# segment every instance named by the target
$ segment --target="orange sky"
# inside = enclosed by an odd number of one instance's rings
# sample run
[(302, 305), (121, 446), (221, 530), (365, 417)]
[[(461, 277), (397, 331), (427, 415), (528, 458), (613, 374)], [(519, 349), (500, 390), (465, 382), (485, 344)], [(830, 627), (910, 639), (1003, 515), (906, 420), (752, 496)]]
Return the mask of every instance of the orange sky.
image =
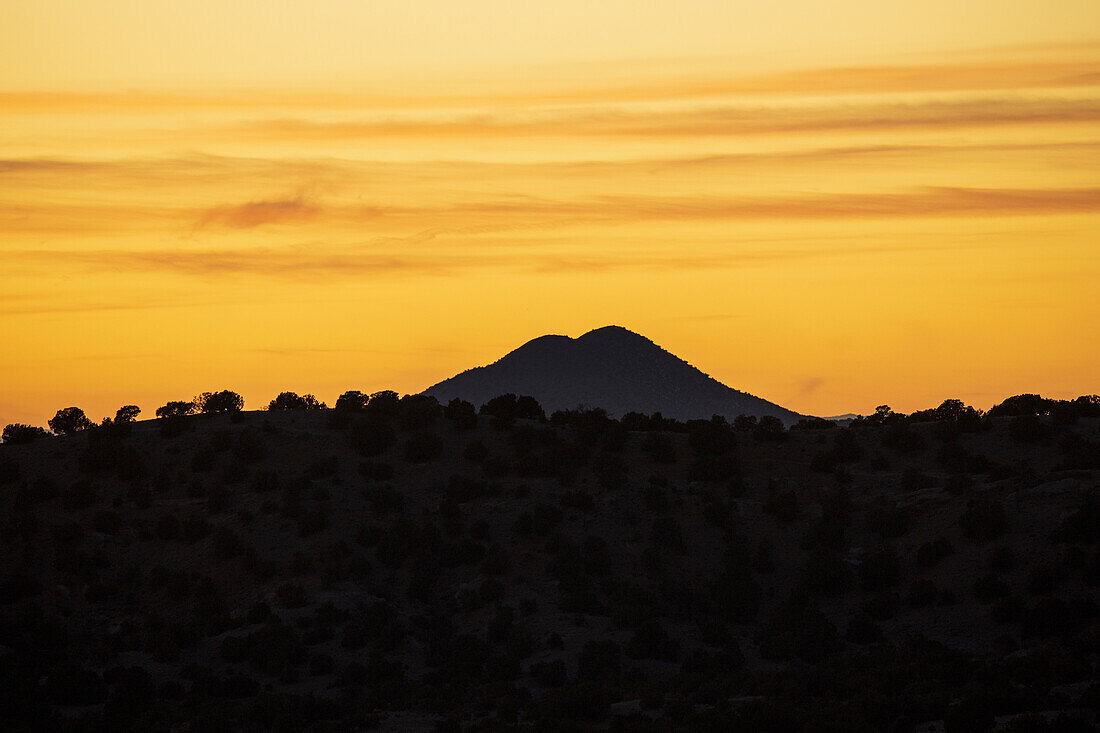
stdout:
[(545, 333), (578, 334), (613, 322), (641, 333), (724, 382), (805, 413), (868, 412), (883, 402), (910, 412), (954, 395), (983, 408), (1021, 391), (1064, 397), (1100, 391), (1100, 42), (1100, 3), (1011, 1), (988, 5), (933, 0), (901, 9), (879, 2), (677, 3), (675, 10), (630, 2), (312, 3), (308, 12), (284, 2), (66, 2), (10, 2), (0, 36), (0, 421), (42, 424), (60, 407), (79, 404), (96, 419), (131, 401), (145, 410), (207, 390), (234, 388), (255, 409), (286, 388), (332, 401), (344, 389), (417, 391)]

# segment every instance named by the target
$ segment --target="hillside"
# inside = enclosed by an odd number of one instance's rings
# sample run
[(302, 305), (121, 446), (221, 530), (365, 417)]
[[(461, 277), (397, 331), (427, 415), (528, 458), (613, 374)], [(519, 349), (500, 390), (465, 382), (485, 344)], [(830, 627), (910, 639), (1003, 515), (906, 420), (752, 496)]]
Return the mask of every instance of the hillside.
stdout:
[(556, 335), (543, 336), (530, 341), (490, 365), (471, 369), (428, 388), (424, 393), (445, 402), (458, 397), (479, 405), (500, 394), (509, 393), (530, 395), (539, 400), (547, 411), (575, 409), (579, 406), (600, 407), (616, 418), (631, 412), (650, 414), (656, 411), (678, 420), (708, 419), (716, 413), (731, 421), (739, 415), (774, 416), (789, 424), (799, 420), (800, 415), (762, 399), (726, 386), (640, 335), (618, 326), (607, 326), (587, 333), (575, 339)]
[(553, 421), (517, 419), (504, 407), (476, 416), (472, 406), (407, 397), (374, 410), (302, 410), (186, 416), (0, 446), (0, 716), (7, 730), (535, 730), (990, 731), (1096, 730), (1098, 654), (1100, 418), (1007, 417), (963, 422), (940, 410), (925, 422), (890, 415), (849, 428), (782, 429), (636, 418), (622, 424), (594, 411), (559, 414)]

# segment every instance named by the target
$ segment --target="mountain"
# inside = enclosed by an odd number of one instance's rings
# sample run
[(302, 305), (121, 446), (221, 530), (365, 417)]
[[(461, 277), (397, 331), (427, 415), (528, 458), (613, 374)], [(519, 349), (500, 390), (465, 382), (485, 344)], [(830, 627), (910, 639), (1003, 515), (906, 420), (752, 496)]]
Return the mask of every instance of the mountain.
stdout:
[(428, 388), (424, 393), (445, 403), (457, 396), (479, 406), (498, 395), (508, 393), (535, 396), (547, 412), (584, 406), (604, 408), (611, 416), (621, 416), (627, 412), (661, 413), (666, 417), (681, 419), (708, 418), (717, 413), (731, 420), (739, 415), (774, 416), (789, 424), (797, 421), (801, 415), (773, 403), (726, 386), (642, 336), (619, 326), (606, 326), (589, 332), (575, 339), (559, 335), (547, 335), (532, 340), (490, 365), (471, 369)]

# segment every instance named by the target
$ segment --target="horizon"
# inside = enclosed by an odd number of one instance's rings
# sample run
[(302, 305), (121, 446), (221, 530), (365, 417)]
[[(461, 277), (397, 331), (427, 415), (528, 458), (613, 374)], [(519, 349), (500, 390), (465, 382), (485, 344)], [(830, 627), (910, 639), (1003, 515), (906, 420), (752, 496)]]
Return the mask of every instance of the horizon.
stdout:
[[(331, 409), (340, 395), (350, 390), (360, 391), (368, 395), (389, 390), (394, 391), (400, 396), (408, 396), (424, 394), (445, 381), (449, 381), (450, 377), (446, 377), (415, 392), (403, 392), (399, 390), (391, 390), (383, 385), (377, 389), (359, 389), (351, 387), (334, 394), (329, 398), (306, 391), (299, 392), (289, 389), (281, 390), (270, 397), (257, 400), (240, 395), (244, 401), (243, 412), (264, 412), (271, 409), (269, 405), (280, 394), (289, 393), (306, 397), (313, 397), (319, 400), (324, 409)], [(617, 324), (610, 324), (591, 329), (575, 337), (562, 334), (544, 334), (528, 340), (494, 360), (481, 365), (477, 365), (450, 376), (457, 377), (467, 372), (491, 366), (505, 357), (520, 350), (532, 342), (548, 338), (563, 338), (574, 341), (595, 332), (618, 329), (643, 339), (662, 351), (667, 351), (647, 337)], [(873, 415), (879, 406), (886, 405), (894, 412), (902, 415), (935, 408), (943, 402), (957, 398), (957, 396), (947, 395), (941, 400), (913, 409), (895, 409), (894, 405), (888, 402), (881, 402), (873, 408), (862, 412), (851, 412), (815, 415), (808, 413), (800, 413), (802, 417), (832, 420), (840, 420)], [(1027, 394), (1034, 395), (1039, 394), (1026, 392), (1005, 396), (987, 406), (971, 405), (965, 400), (961, 401), (968, 406), (973, 407), (983, 413), (1009, 399)], [(231, 393), (240, 394), (231, 388), (223, 386), (206, 390), (194, 390), (191, 397), (177, 395), (170, 400), (194, 401), (203, 392), (212, 392), (228, 389)], [(135, 405), (141, 409), (136, 422), (151, 421), (158, 419), (152, 415), (157, 408), (151, 406), (147, 408), (141, 405)], [(93, 413), (88, 415), (94, 424), (111, 417), (120, 406), (106, 410), (101, 417)], [(1073, 400), (1078, 397), (1090, 396), (1090, 392), (1077, 395), (1060, 396), (1044, 395), (1037, 395), (1044, 398), (1058, 400)], [(673, 353), (671, 354), (688, 367), (699, 371), (710, 378), (715, 377), (701, 370), (689, 361)], [(39, 423), (23, 423), (19, 421), (6, 421), (0, 418), (0, 423), (28, 424), (34, 426), (44, 426), (48, 420), (44, 417)], [(580, 405), (568, 409), (594, 408), (603, 408), (607, 405)], [(80, 405), (66, 405), (58, 408), (57, 412), (75, 407), (85, 412)], [(608, 415), (613, 419), (620, 419), (624, 416), (609, 411)], [(745, 392), (754, 397), (764, 397)], [(727, 384), (721, 383), (727, 387), (737, 388)], [(777, 406), (788, 409), (784, 404)], [(656, 414), (648, 411), (642, 414)], [(475, 404), (475, 409), (483, 406)]]
[(855, 0), (830, 6), (794, 0), (754, 8), (694, 0), (673, 10), (621, 2), (506, 5), (494, 2), (351, 5), (327, 0), (302, 10), (250, 0), (234, 4), (99, 0), (78, 4), (16, 1), (0, 34), (0, 338), (0, 421), (41, 424), (63, 405), (109, 416), (120, 404), (158, 405), (209, 389), (235, 388), (253, 405), (286, 390), (334, 396), (348, 389), (418, 391), (466, 369), (490, 363), (533, 337), (622, 323), (726, 385), (808, 415), (868, 414), (880, 403), (911, 413), (951, 396), (983, 408), (1021, 392), (1063, 399), (1098, 392), (1100, 304), (1093, 287), (1100, 277), (1100, 37), (1100, 5), (1084, 0), (1010, 0), (996, 14), (942, 0), (912, 8)]

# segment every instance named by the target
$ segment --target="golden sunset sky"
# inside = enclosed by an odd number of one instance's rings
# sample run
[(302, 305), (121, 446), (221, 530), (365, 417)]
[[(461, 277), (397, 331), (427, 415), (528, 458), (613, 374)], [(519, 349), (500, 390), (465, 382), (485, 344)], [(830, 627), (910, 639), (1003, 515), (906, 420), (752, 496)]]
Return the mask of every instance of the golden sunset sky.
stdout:
[(726, 384), (809, 414), (866, 413), (882, 402), (910, 412), (955, 396), (983, 409), (1021, 391), (1066, 398), (1100, 391), (1100, 6), (1096, 0), (675, 2), (466, 0), (290, 3), (254, 0), (6, 0), (0, 37), (0, 420), (43, 425), (60, 406), (79, 405), (95, 420), (133, 402), (150, 417), (157, 406), (207, 390), (234, 389), (256, 410), (281, 391), (311, 392), (330, 403), (345, 389), (416, 391), (549, 332), (573, 336), (612, 323), (638, 331)]

